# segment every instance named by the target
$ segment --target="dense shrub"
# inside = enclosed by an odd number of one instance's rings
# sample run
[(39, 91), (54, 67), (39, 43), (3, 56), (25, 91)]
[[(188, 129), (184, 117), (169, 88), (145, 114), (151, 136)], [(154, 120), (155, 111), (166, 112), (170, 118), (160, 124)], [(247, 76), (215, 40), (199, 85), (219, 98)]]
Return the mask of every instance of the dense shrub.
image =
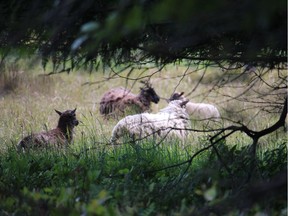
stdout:
[[(125, 145), (112, 149), (106, 148), (96, 150), (90, 149), (71, 150), (63, 152), (34, 151), (28, 154), (19, 154), (12, 148), (0, 156), (0, 214), (33, 215), (61, 215), (65, 214), (72, 215), (86, 214), (91, 215), (109, 215), (128, 214), (153, 215), (157, 213), (170, 214), (201, 214), (209, 210), (217, 214), (219, 207), (228, 200), (232, 208), (222, 208), (221, 214), (237, 215), (241, 212), (248, 215), (258, 212), (264, 212), (270, 215), (284, 214), (287, 199), (285, 190), (274, 193), (272, 197), (252, 199), (240, 205), (236, 202), (237, 198), (249, 196), (249, 188), (256, 184), (266, 182), (274, 183), (274, 177), (286, 171), (287, 155), (286, 144), (283, 143), (271, 150), (259, 150), (257, 155), (256, 168), (251, 170), (251, 165), (253, 158), (250, 153), (249, 147), (228, 147), (223, 143), (198, 155), (191, 163), (187, 162), (196, 150), (186, 151), (169, 142), (164, 145), (155, 145), (151, 143), (145, 143), (135, 146)], [(169, 165), (184, 164), (168, 168)]]

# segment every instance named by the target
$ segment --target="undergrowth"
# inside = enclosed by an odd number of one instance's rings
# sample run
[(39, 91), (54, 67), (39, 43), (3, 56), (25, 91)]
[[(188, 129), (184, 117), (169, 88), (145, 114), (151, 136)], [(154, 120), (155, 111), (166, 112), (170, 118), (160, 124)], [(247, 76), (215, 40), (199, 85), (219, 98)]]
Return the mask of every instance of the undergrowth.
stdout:
[[(216, 203), (220, 203), (229, 197), (236, 195), (248, 187), (249, 183), (267, 181), (286, 169), (287, 158), (286, 143), (280, 143), (273, 151), (259, 150), (252, 180), (247, 182), (249, 175), (252, 158), (248, 147), (235, 148), (236, 146), (228, 148), (224, 142), (200, 154), (191, 161), (186, 163), (200, 148), (183, 149), (176, 143), (164, 143), (157, 145), (147, 142), (135, 145), (123, 145), (115, 147), (107, 146), (100, 148), (85, 148), (83, 143), (81, 148), (52, 151), (43, 150), (30, 152), (25, 154), (16, 152), (12, 146), (7, 152), (0, 157), (0, 215), (7, 215), (105, 215), (153, 215), (157, 214), (170, 215), (201, 215), (201, 211)], [(261, 199), (248, 208), (240, 208), (236, 207), (230, 211), (230, 215), (236, 215), (240, 212), (250, 215), (260, 212), (270, 215), (283, 215), (286, 207), (286, 192), (284, 191), (277, 197), (267, 197), (264, 204)], [(215, 154), (216, 150), (222, 157), (221, 159)]]

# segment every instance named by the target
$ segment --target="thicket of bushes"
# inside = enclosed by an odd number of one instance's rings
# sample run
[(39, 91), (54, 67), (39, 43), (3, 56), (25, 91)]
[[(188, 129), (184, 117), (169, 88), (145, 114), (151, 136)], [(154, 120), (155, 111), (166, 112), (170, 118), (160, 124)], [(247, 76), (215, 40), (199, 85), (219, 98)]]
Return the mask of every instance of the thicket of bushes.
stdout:
[[(249, 147), (229, 147), (223, 142), (212, 148), (203, 152), (193, 159), (192, 163), (186, 163), (198, 149), (185, 150), (174, 143), (157, 146), (147, 142), (137, 146), (125, 145), (112, 149), (108, 147), (96, 149), (71, 149), (67, 151), (37, 151), (26, 154), (18, 154), (12, 146), (6, 153), (1, 153), (0, 162), (0, 215), (143, 215), (168, 214), (179, 215), (223, 215), (227, 214), (231, 215), (263, 213), (270, 215), (283, 215), (287, 214), (286, 175), (287, 155), (286, 142), (278, 142), (273, 150), (258, 150), (255, 168), (251, 169), (252, 158)], [(169, 166), (183, 163), (184, 164), (168, 168)]]

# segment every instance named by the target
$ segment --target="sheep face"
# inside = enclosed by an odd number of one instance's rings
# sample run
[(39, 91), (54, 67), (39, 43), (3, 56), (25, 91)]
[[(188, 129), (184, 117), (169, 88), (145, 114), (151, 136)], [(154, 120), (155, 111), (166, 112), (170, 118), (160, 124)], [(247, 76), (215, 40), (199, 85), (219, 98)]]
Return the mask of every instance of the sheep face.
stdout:
[(180, 93), (176, 92), (172, 94), (168, 100), (170, 101), (177, 100), (184, 100), (185, 99), (183, 95), (185, 93), (183, 92)]
[(64, 129), (68, 128), (72, 129), (79, 124), (79, 122), (76, 118), (76, 108), (73, 110), (68, 110), (64, 112), (61, 112), (57, 110), (55, 110), (59, 115), (60, 117), (58, 123), (58, 127), (62, 129), (62, 128)]
[(157, 104), (158, 103), (160, 99), (156, 92), (155, 91), (152, 87), (148, 87), (144, 88), (141, 88), (141, 94), (145, 97), (149, 99), (151, 101)]

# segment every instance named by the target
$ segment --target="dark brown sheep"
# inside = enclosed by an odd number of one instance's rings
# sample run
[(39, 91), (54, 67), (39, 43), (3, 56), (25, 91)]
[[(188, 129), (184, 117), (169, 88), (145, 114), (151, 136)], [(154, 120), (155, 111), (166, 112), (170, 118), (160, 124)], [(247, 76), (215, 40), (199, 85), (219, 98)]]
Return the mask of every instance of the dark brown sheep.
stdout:
[(76, 118), (76, 108), (73, 110), (68, 110), (64, 112), (61, 112), (57, 110), (55, 110), (59, 115), (60, 116), (57, 127), (56, 128), (49, 131), (46, 131), (39, 133), (32, 134), (23, 138), (17, 145), (18, 150), (23, 150), (31, 148), (46, 147), (55, 147), (66, 146), (72, 142), (73, 138), (73, 131), (74, 127), (78, 125), (79, 123), (77, 119)]
[(127, 112), (130, 114), (142, 113), (150, 110), (151, 102), (158, 103), (160, 99), (152, 87), (148, 82), (144, 82), (144, 87), (140, 89), (140, 94), (136, 95), (132, 93), (128, 90), (122, 87), (109, 90), (109, 91), (104, 94), (100, 102), (100, 112), (107, 120), (111, 117), (115, 118), (119, 117), (123, 117)]

